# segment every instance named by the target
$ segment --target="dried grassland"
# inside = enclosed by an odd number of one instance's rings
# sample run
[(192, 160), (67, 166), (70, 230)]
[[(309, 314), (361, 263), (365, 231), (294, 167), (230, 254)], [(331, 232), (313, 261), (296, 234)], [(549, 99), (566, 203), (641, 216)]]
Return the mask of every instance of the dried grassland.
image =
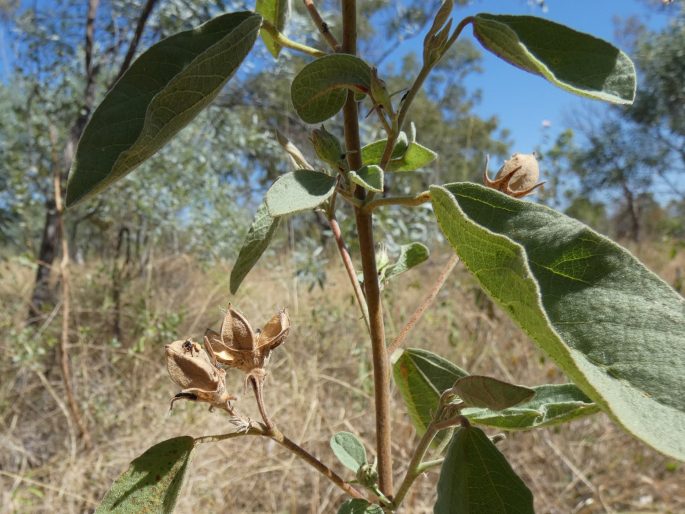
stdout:
[[(159, 440), (185, 434), (196, 436), (230, 431), (230, 427), (221, 412), (210, 413), (202, 404), (181, 403), (169, 414), (169, 400), (176, 390), (164, 366), (163, 344), (172, 338), (201, 335), (206, 327), (218, 325), (227, 299), (227, 268), (204, 269), (188, 258), (156, 262), (143, 274), (128, 281), (122, 292), (121, 319), (122, 341), (113, 341), (113, 308), (108, 270), (92, 266), (74, 269), (74, 315), (70, 353), (76, 393), (93, 438), (93, 450), (83, 450), (66, 415), (64, 393), (54, 355), (60, 313), (55, 310), (36, 334), (21, 330), (33, 271), (10, 260), (0, 265), (0, 512), (92, 512), (113, 479), (127, 467), (128, 462)], [(272, 357), (265, 398), (273, 419), (283, 432), (342, 473), (327, 445), (331, 434), (342, 429), (358, 433), (373, 454), (372, 380), (363, 324), (359, 320), (344, 274), (331, 269), (325, 291), (296, 283), (285, 259), (277, 269), (259, 268), (232, 302), (258, 326), (282, 306), (289, 307), (293, 328), (289, 339)], [(685, 513), (685, 466), (662, 456), (622, 432), (603, 414), (551, 429), (509, 435), (500, 447), (535, 494), (537, 513), (658, 512)], [(280, 447), (264, 439), (248, 437), (199, 447), (176, 512), (277, 513), (333, 513), (342, 498), (338, 490)], [(457, 268), (431, 310), (408, 339), (408, 344), (433, 350), (474, 373), (488, 374), (526, 385), (565, 381), (555, 365), (479, 292), (468, 275)], [(430, 264), (391, 283), (386, 300), (389, 335), (399, 331), (440, 269)], [(416, 438), (397, 392), (393, 395), (395, 471), (400, 477)], [(430, 513), (438, 473), (431, 472), (418, 481), (403, 512)], [(652, 250), (644, 258), (668, 280), (673, 281), (676, 264)], [(253, 418), (259, 418), (249, 393), (237, 404)], [(241, 377), (231, 376), (233, 390), (242, 394)]]

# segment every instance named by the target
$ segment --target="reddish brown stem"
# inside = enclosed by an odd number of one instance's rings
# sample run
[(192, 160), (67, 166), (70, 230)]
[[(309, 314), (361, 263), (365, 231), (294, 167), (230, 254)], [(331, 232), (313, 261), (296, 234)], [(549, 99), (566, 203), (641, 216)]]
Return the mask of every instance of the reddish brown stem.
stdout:
[(324, 21), (313, 2), (313, 0), (303, 0), (305, 6), (313, 22), (322, 35), (329, 46), (336, 52), (340, 50), (340, 46), (336, 38), (330, 31), (329, 25)]

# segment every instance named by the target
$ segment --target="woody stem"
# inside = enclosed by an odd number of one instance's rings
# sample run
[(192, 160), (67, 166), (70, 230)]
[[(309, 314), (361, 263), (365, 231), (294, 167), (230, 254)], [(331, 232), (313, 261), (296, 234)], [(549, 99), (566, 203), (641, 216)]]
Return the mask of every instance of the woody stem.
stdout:
[(263, 421), (269, 434), (275, 430), (274, 426), (269, 417), (266, 410), (263, 400), (262, 388), (263, 380), (262, 378), (251, 376), (249, 379), (252, 385), (253, 389), (256, 399), (258, 408)]

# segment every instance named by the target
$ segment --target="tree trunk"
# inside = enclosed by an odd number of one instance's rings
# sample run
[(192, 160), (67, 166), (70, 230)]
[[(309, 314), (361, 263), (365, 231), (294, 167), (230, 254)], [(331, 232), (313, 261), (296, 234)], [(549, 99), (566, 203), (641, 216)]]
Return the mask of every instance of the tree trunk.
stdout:
[(46, 201), (44, 227), (40, 246), (37, 258), (38, 264), (36, 272), (34, 286), (29, 306), (27, 325), (34, 326), (41, 323), (45, 306), (53, 303), (54, 292), (50, 284), (50, 275), (53, 263), (57, 255), (60, 242), (59, 220), (54, 200), (52, 197)]

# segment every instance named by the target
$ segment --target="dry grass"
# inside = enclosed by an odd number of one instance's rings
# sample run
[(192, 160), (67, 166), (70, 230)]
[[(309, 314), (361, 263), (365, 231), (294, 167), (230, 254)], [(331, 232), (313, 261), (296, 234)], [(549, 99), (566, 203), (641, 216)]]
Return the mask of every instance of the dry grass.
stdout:
[[(169, 399), (177, 390), (166, 375), (162, 345), (168, 337), (200, 336), (206, 327), (218, 324), (226, 297), (228, 269), (217, 267), (205, 271), (188, 258), (159, 262), (126, 285), (122, 310), (123, 342), (112, 343), (112, 316), (107, 273), (92, 266), (76, 270), (74, 327), (71, 356), (76, 391), (94, 440), (93, 451), (83, 451), (66, 416), (62, 385), (52, 354), (60, 317), (58, 311), (37, 334), (20, 331), (33, 270), (14, 264), (0, 263), (0, 330), (0, 424), (0, 510), (4, 512), (90, 512), (127, 463), (157, 441), (174, 436), (214, 434), (230, 430), (224, 415), (187, 402), (168, 414)], [(342, 429), (358, 433), (372, 453), (374, 447), (370, 363), (364, 332), (342, 272), (331, 271), (325, 292), (295, 283), (286, 263), (277, 270), (259, 269), (232, 301), (258, 326), (283, 305), (290, 307), (293, 330), (286, 344), (275, 353), (267, 382), (266, 403), (281, 431), (339, 470), (327, 445), (331, 434)], [(601, 414), (552, 429), (510, 435), (500, 447), (535, 494), (538, 513), (657, 512), (685, 512), (685, 468), (632, 439)], [(283, 513), (334, 512), (341, 499), (339, 491), (284, 450), (263, 438), (243, 438), (199, 447), (176, 512)], [(469, 370), (527, 384), (565, 381), (554, 365), (498, 310), (482, 297), (462, 269), (455, 272), (433, 307), (410, 337), (408, 344), (433, 350)], [(426, 265), (421, 271), (408, 274), (388, 290), (387, 314), (390, 336), (399, 330), (430, 283), (420, 281), (437, 275), (438, 266)], [(395, 471), (400, 478), (416, 437), (397, 394), (393, 394)], [(418, 481), (408, 499), (404, 513), (431, 513), (437, 473), (429, 473)], [(672, 281), (675, 266), (654, 249), (644, 256)], [(250, 395), (245, 395), (239, 406), (256, 419)], [(232, 376), (233, 391), (242, 392), (241, 378)]]

